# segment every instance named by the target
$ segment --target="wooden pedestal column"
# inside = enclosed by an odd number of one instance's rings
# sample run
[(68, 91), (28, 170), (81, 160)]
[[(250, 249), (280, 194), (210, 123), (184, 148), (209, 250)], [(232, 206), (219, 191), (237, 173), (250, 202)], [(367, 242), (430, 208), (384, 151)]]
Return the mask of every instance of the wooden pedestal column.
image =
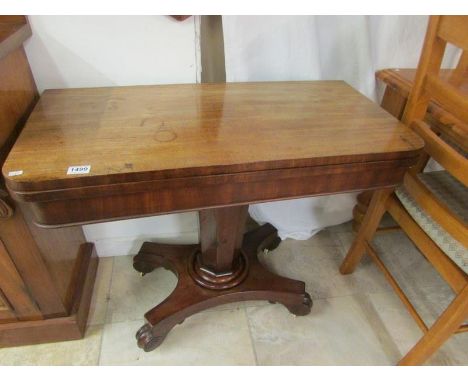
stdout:
[(145, 314), (147, 323), (136, 334), (138, 345), (146, 351), (151, 351), (161, 344), (168, 333), (175, 325), (183, 322), (188, 316), (211, 307), (232, 302), (250, 300), (265, 300), (282, 303), (294, 315), (305, 315), (310, 312), (312, 304), (311, 298), (305, 291), (305, 283), (274, 275), (258, 262), (257, 253), (264, 249), (273, 250), (281, 242), (274, 227), (267, 224), (244, 234), (248, 205), (210, 209), (200, 211), (200, 227), (201, 243), (194, 245), (169, 245), (145, 242), (134, 260), (134, 269), (145, 274), (161, 266), (173, 271), (178, 277), (178, 285), (168, 298)]

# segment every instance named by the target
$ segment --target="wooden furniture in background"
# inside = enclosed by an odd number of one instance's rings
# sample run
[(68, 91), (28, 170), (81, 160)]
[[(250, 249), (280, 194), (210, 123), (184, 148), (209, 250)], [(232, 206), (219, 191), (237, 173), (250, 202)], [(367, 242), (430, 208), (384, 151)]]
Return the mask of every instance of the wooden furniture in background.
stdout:
[[(5, 188), (3, 176), (0, 180), (0, 347), (75, 339), (81, 338), (84, 333), (97, 264), (97, 259), (92, 244), (86, 243), (80, 227), (55, 230), (41, 229), (33, 224), (28, 213), (11, 199)], [(18, 136), (26, 120), (39, 97), (22, 43), (31, 35), (31, 29), (24, 16), (0, 16), (0, 163), (2, 164)], [(33, 150), (30, 154), (32, 160), (38, 160)]]
[[(45, 91), (3, 167), (9, 191), (32, 214), (39, 226), (60, 226), (193, 210), (199, 210), (201, 241), (198, 245), (168, 245), (145, 243), (134, 260), (134, 267), (144, 274), (162, 265), (175, 272), (179, 279), (176, 289), (165, 301), (145, 314), (147, 323), (137, 334), (139, 346), (148, 351), (159, 345), (172, 327), (194, 313), (221, 303), (257, 299), (283, 303), (293, 314), (308, 314), (312, 303), (303, 282), (282, 278), (264, 269), (257, 259), (257, 252), (265, 248), (271, 249), (280, 243), (275, 229), (268, 224), (246, 234), (244, 225), (249, 203), (393, 186), (400, 182), (408, 167), (415, 163), (424, 144), (421, 139), (393, 117), (342, 81), (318, 81), (314, 82), (293, 82), (229, 83), (52, 90)], [(68, 175), (69, 166), (91, 166), (81, 174)], [(7, 174), (20, 170), (22, 175), (12, 176)]]
[[(401, 120), (414, 80), (416, 69), (385, 69), (377, 72), (376, 75), (377, 80), (382, 82), (385, 86), (384, 94), (381, 102), (381, 106), (397, 118)], [(459, 126), (461, 122), (455, 120), (453, 116), (434, 100), (430, 101), (425, 118), (426, 122), (434, 129), (448, 136), (455, 134), (455, 138), (465, 151), (468, 151), (468, 142), (463, 142), (463, 139), (457, 138), (457, 131), (463, 131), (463, 126)], [(457, 78), (457, 87), (462, 94), (468, 95), (468, 72), (460, 70), (466, 63), (468, 59), (468, 53), (464, 52), (461, 57), (458, 66), (459, 70), (457, 73), (452, 69), (440, 69), (440, 77), (445, 80), (452, 79), (452, 83), (455, 78)], [(366, 191), (358, 195), (357, 203), (353, 211), (353, 230), (357, 232), (369, 205), (372, 195), (372, 191)], [(391, 231), (399, 227), (380, 227), (378, 231)]]
[[(413, 365), (423, 363), (454, 333), (468, 330), (468, 326), (462, 324), (468, 317), (468, 214), (466, 202), (468, 198), (468, 165), (467, 152), (462, 148), (468, 143), (468, 96), (460, 91), (459, 80), (468, 71), (468, 64), (463, 55), (460, 64), (450, 77), (439, 76), (440, 67), (447, 43), (452, 43), (467, 52), (468, 48), (468, 16), (432, 16), (430, 20), (415, 79), (402, 120), (425, 140), (425, 150), (417, 164), (405, 174), (403, 186), (392, 192), (388, 190), (374, 192), (368, 209), (355, 240), (340, 268), (343, 274), (351, 273), (366, 252), (382, 271), (424, 333), (421, 339), (398, 364), (403, 365)], [(428, 328), (398, 284), (378, 256), (370, 243), (385, 210), (389, 213), (454, 291), (457, 296), (432, 326)], [(442, 111), (455, 123), (451, 126), (445, 126), (446, 133), (430, 126), (424, 121), (431, 98), (442, 107)], [(433, 158), (446, 170), (430, 173), (421, 173), (429, 157)]]

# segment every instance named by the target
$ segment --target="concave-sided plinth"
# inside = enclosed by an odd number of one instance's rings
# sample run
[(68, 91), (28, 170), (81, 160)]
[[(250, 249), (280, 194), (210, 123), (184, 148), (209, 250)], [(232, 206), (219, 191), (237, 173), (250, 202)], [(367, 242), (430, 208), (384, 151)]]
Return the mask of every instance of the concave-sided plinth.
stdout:
[(200, 223), (201, 243), (196, 245), (169, 245), (145, 242), (134, 259), (134, 268), (145, 275), (161, 265), (176, 274), (178, 281), (176, 288), (165, 300), (145, 314), (146, 323), (137, 333), (138, 346), (148, 352), (159, 346), (172, 328), (193, 314), (214, 306), (232, 302), (251, 300), (266, 300), (283, 304), (294, 315), (305, 315), (310, 312), (312, 304), (311, 298), (305, 291), (305, 283), (275, 275), (262, 266), (257, 257), (258, 252), (264, 249), (272, 250), (278, 246), (280, 242), (276, 229), (268, 223), (254, 230), (244, 234), (244, 230), (248, 206), (237, 206), (200, 211)]

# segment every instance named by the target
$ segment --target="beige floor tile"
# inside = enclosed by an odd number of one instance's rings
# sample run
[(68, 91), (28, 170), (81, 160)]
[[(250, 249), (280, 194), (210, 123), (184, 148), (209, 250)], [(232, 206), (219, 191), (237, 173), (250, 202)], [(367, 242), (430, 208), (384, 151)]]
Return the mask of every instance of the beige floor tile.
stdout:
[(344, 276), (340, 274), (339, 267), (344, 256), (342, 248), (337, 246), (325, 245), (320, 241), (312, 241), (313, 237), (310, 241), (302, 241), (286, 240), (275, 250), (266, 254), (261, 254), (260, 259), (269, 269), (280, 275), (305, 282), (307, 291), (311, 294), (312, 298), (325, 298), (349, 295), (354, 293), (390, 291), (390, 287), (378, 269), (366, 259), (352, 275)]
[[(431, 264), (427, 261), (404, 233), (400, 231), (376, 235), (373, 240), (373, 245), (379, 256), (406, 293), (411, 294), (420, 294), (424, 296), (426, 289), (437, 284), (438, 292), (446, 301), (452, 295), (451, 290)], [(337, 234), (343, 244), (341, 248), (344, 257), (351, 244), (354, 239), (354, 234), (347, 232), (341, 232)], [(358, 266), (354, 274), (357, 275), (361, 268), (366, 267), (376, 268), (368, 256), (364, 256), (362, 261)]]
[(97, 325), (88, 328), (85, 338), (79, 340), (53, 343), (0, 349), (0, 365), (30, 365), (63, 366), (67, 365), (82, 366), (98, 365), (101, 343), (103, 326)]
[(143, 277), (133, 269), (132, 262), (132, 256), (115, 257), (114, 263), (112, 279), (110, 290), (110, 297), (107, 318), (107, 322), (116, 322), (142, 320), (145, 313), (162, 301), (174, 290), (177, 282), (176, 276), (171, 272), (163, 268), (159, 268), (148, 274)]
[[(406, 235), (402, 232), (393, 232), (374, 236), (373, 243), (383, 261), (406, 293), (428, 326), (431, 326), (453, 299), (454, 293), (432, 266), (421, 254)], [(387, 315), (386, 321), (388, 332), (382, 332), (392, 338), (400, 356), (405, 355), (423, 334), (419, 329), (394, 292), (388, 294), (376, 294), (369, 297), (383, 315), (382, 319)], [(468, 333), (463, 333), (452, 337), (427, 363), (431, 365), (468, 365)], [(344, 254), (354, 238), (354, 234), (342, 231), (337, 233), (343, 245)], [(365, 258), (359, 266), (357, 271), (370, 259)], [(380, 321), (376, 317), (369, 322), (376, 324)], [(400, 359), (395, 356), (395, 363)], [(386, 222), (390, 225), (391, 221)]]
[(398, 297), (394, 292), (386, 292), (388, 293), (369, 294), (366, 299), (361, 299), (360, 304), (366, 315), (369, 325), (376, 334), (384, 349), (389, 356), (392, 364), (396, 364), (401, 357), (412, 347), (421, 336), (421, 331)]
[(468, 366), (468, 333), (462, 333), (451, 337), (424, 365), (436, 365), (440, 366), (444, 365), (459, 366)]
[(142, 324), (142, 320), (107, 324), (105, 328), (100, 364), (105, 365), (251, 365), (255, 364), (255, 358), (250, 338), (247, 320), (244, 309), (203, 312), (186, 319), (184, 323), (175, 327), (169, 334), (162, 345), (153, 351), (146, 353), (136, 346), (135, 333)]
[[(367, 313), (369, 323), (380, 338), (382, 344), (389, 354), (390, 354), (394, 364), (412, 348), (416, 344), (423, 334), (403, 305), (395, 293), (390, 292), (385, 294), (376, 294), (368, 295), (372, 305), (365, 307), (363, 306)], [(426, 365), (468, 365), (468, 333), (463, 333), (451, 337), (426, 363)], [(443, 308), (441, 305), (446, 305), (447, 301), (439, 294), (432, 302), (438, 306), (434, 311), (420, 309), (424, 307), (424, 303), (418, 303), (418, 310), (428, 325), (431, 325), (437, 316), (442, 312)], [(416, 304), (419, 296), (411, 296), (412, 302)], [(429, 297), (430, 300), (435, 297)]]
[[(336, 240), (336, 233), (331, 230), (327, 229), (323, 229), (310, 238), (306, 240), (294, 240), (288, 239), (285, 241), (291, 241), (295, 243), (300, 246), (319, 246), (323, 247), (328, 246), (335, 246), (340, 245), (340, 242)], [(345, 229), (347, 228), (342, 228)]]
[[(99, 363), (106, 365), (250, 365), (256, 363), (267, 365), (393, 365), (421, 338), (422, 333), (374, 264), (366, 257), (352, 275), (342, 276), (337, 269), (354, 237), (350, 222), (341, 225), (328, 228), (306, 241), (285, 240), (275, 251), (260, 255), (261, 261), (273, 271), (281, 275), (304, 281), (315, 302), (311, 314), (304, 317), (294, 317), (281, 304), (273, 305), (263, 301), (251, 301), (222, 305), (192, 316), (172, 330), (161, 347), (150, 353), (145, 353), (136, 346), (135, 333), (143, 323), (144, 313), (166, 298), (175, 287), (177, 279), (170, 271), (160, 268), (142, 278), (132, 267), (132, 256), (101, 259), (90, 312), (90, 328), (84, 340), (13, 348), (0, 349), (0, 365), (93, 365)], [(428, 324), (432, 324), (453, 298), (453, 293), (432, 267), (420, 254), (404, 234), (396, 232), (375, 237), (375, 245), (384, 260)], [(453, 336), (426, 364), (431, 365), (468, 365), (468, 333)]]
[(348, 251), (355, 237), (355, 233), (351, 231), (340, 231), (342, 232), (337, 232), (336, 231), (335, 236), (341, 245), (344, 254), (346, 254)]
[[(379, 235), (374, 241), (374, 245), (379, 254), (394, 276), (402, 286), (408, 293), (412, 291), (416, 293), (423, 292), (425, 288), (434, 285), (439, 285), (443, 287), (445, 283), (439, 274), (427, 260), (422, 255), (407, 236), (402, 232), (395, 232)], [(450, 289), (446, 287), (443, 293), (447, 293)]]
[[(428, 326), (431, 326), (447, 307), (455, 296), (452, 291), (443, 280), (434, 278), (432, 285), (427, 285), (417, 290), (414, 287), (408, 295), (411, 301)], [(452, 336), (433, 357), (428, 360), (427, 364), (438, 365), (468, 365), (468, 333), (463, 333)]]
[[(437, 285), (437, 293), (442, 297), (442, 301), (451, 299), (452, 294), (451, 290), (431, 264), (426, 260), (403, 231), (374, 235), (373, 245), (382, 260), (403, 289), (409, 294), (420, 294), (424, 296), (426, 289)], [(354, 239), (354, 234), (350, 232), (339, 232), (337, 234), (342, 244), (342, 252), (344, 257)], [(373, 262), (365, 255), (363, 259), (357, 268), (356, 273), (363, 267)], [(376, 268), (376, 266), (372, 264), (372, 267)]]
[(343, 232), (348, 232), (352, 231), (352, 221), (348, 221), (348, 222), (337, 225), (331, 226), (324, 229), (332, 233)]
[(283, 307), (279, 305), (272, 305), (247, 309), (258, 365), (381, 365), (390, 364), (387, 354), (383, 350), (378, 338), (369, 325), (366, 318), (366, 312), (362, 310), (361, 305), (355, 301), (354, 296), (347, 296), (316, 300), (309, 316), (297, 317), (293, 316)]
[[(326, 228), (326, 230), (333, 234), (334, 239), (338, 245), (341, 245), (343, 249), (345, 254), (346, 254), (350, 247), (352, 242), (356, 235), (352, 228), (352, 221), (343, 224)], [(393, 227), (397, 225), (390, 215), (386, 214), (380, 223), (380, 227)]]
[(93, 292), (93, 296), (91, 302), (88, 323), (90, 325), (95, 325), (102, 324), (105, 322), (108, 305), (109, 295), (112, 273), (114, 258), (112, 257), (106, 257), (104, 258), (100, 258)]

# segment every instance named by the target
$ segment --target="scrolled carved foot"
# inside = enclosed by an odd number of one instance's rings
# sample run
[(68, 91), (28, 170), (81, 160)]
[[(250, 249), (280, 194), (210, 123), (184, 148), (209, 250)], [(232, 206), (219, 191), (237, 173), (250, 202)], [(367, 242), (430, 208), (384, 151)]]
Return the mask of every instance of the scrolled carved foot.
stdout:
[(134, 260), (133, 265), (134, 269), (138, 272), (139, 272), (143, 275), (150, 273), (157, 267), (153, 265), (143, 261)]
[(309, 314), (311, 310), (313, 303), (311, 298), (309, 294), (308, 293), (304, 293), (302, 303), (296, 305), (292, 305), (286, 306), (289, 311), (293, 314), (297, 316), (303, 316)]
[(153, 327), (149, 324), (145, 324), (140, 328), (136, 334), (137, 344), (138, 342), (138, 347), (142, 348), (145, 352), (149, 352), (157, 348), (164, 340), (165, 336), (155, 336), (153, 333)]
[(272, 251), (276, 249), (281, 243), (281, 241), (282, 241), (280, 237), (276, 235), (263, 249), (268, 251)]

